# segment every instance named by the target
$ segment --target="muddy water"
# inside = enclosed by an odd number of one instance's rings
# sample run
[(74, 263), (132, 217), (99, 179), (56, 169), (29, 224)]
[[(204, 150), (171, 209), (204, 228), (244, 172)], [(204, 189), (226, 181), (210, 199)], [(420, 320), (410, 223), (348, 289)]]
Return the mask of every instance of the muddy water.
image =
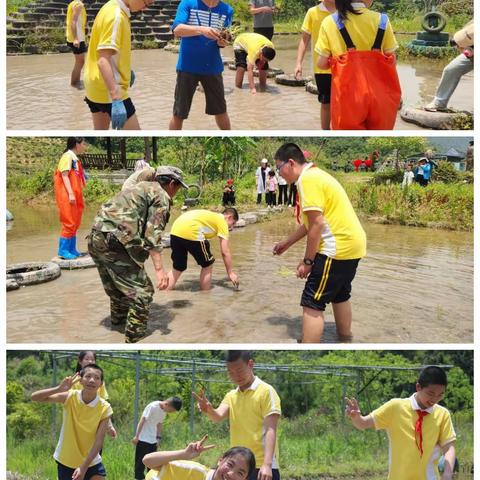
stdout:
[[(369, 245), (367, 258), (361, 262), (353, 286), (354, 342), (401, 342), (466, 343), (473, 341), (473, 239), (470, 233), (436, 231), (395, 226), (366, 224)], [(241, 281), (240, 291), (234, 291), (227, 281), (216, 240), (212, 244), (216, 259), (213, 290), (206, 292), (198, 291), (198, 267), (189, 259), (190, 266), (181, 279), (176, 292), (156, 292), (151, 314), (150, 335), (144, 343), (222, 342), (293, 343), (300, 334), (300, 313), (299, 300), (304, 281), (297, 279), (294, 274), (297, 262), (303, 257), (303, 245), (297, 245), (281, 257), (271, 256), (272, 245), (294, 228), (294, 219), (288, 213), (270, 222), (235, 230), (231, 239), (234, 265)], [(60, 278), (51, 282), (7, 293), (7, 332), (9, 342), (96, 342), (123, 342), (123, 333), (111, 329), (109, 318), (109, 304), (95, 268), (81, 271), (63, 271)], [(14, 208), (15, 222), (7, 234), (7, 263), (47, 260), (54, 256), (59, 229), (55, 209), (18, 210)], [(327, 309), (325, 342), (336, 342), (332, 313)], [(81, 248), (86, 249), (85, 236), (95, 211), (90, 211), (85, 214), (82, 230), (79, 235)], [(170, 250), (165, 250), (164, 263), (170, 268)], [(151, 266), (147, 261), (149, 274), (153, 274)]]
[[(7, 56), (7, 128), (20, 130), (35, 129), (92, 129), (90, 112), (84, 101), (84, 92), (69, 87), (69, 79), (73, 58), (71, 54), (52, 55)], [(234, 88), (234, 72), (226, 68), (224, 76), (228, 109), (234, 129), (257, 130), (295, 129), (308, 130), (319, 128), (319, 105), (315, 95), (307, 93), (304, 89), (277, 85), (270, 79), (267, 93), (260, 93), (253, 97), (245, 87), (242, 91)], [(149, 130), (167, 129), (172, 110), (176, 74), (175, 69), (177, 55), (161, 50), (135, 50), (132, 66), (136, 73), (137, 79), (131, 93), (142, 128)], [(400, 62), (398, 69), (403, 92), (404, 105), (422, 105), (432, 99), (445, 62), (422, 59), (414, 59), (409, 63)], [(295, 65), (298, 40), (296, 36), (277, 36), (275, 40), (279, 53), (272, 65), (292, 74)], [(196, 93), (189, 118), (184, 124), (184, 129), (216, 129), (214, 120), (204, 114), (204, 95)], [(473, 109), (473, 73), (463, 77), (451, 100), (451, 105), (456, 108), (469, 110)], [(404, 122), (398, 117), (395, 129), (415, 129), (419, 127)], [(309, 52), (304, 61), (305, 74), (309, 73), (311, 60)], [(227, 47), (224, 51), (225, 57), (233, 58), (232, 49)]]

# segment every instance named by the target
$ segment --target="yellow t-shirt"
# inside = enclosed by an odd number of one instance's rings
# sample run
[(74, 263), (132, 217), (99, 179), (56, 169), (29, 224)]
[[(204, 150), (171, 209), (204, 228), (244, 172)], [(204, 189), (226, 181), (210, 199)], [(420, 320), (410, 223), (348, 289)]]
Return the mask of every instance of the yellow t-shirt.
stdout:
[(337, 180), (326, 172), (307, 163), (297, 182), (303, 223), (308, 229), (308, 218), (305, 212), (310, 211), (321, 211), (324, 218), (324, 224), (317, 252), (333, 259), (344, 260), (358, 259), (366, 256), (366, 235), (344, 189)]
[(432, 480), (440, 478), (438, 472), (437, 464), (441, 453), (441, 448), (457, 438), (456, 436), (448, 410), (438, 404), (426, 410), (430, 413), (423, 418), (422, 433), (422, 439), (423, 453), (422, 457), (416, 444), (415, 435), (415, 426), (418, 416), (416, 411), (420, 408), (415, 399), (415, 394), (411, 397), (406, 399), (392, 399), (371, 413), (377, 430), (384, 429), (388, 433), (390, 448), (389, 480)]
[(73, 43), (74, 39), (70, 26), (72, 21), (73, 13), (74, 8), (78, 5), (81, 6), (81, 11), (77, 18), (76, 27), (77, 37), (80, 42), (85, 41), (85, 37), (86, 25), (87, 17), (86, 10), (83, 3), (79, 0), (74, 0), (69, 3), (67, 8), (66, 27), (66, 34), (67, 42)]
[(223, 214), (212, 212), (208, 210), (192, 210), (184, 213), (177, 218), (173, 224), (171, 230), (171, 234), (187, 240), (198, 241), (208, 240), (217, 236), (221, 238), (228, 239), (229, 235), (228, 225)]
[[(230, 446), (242, 446), (251, 449), (255, 456), (257, 469), (262, 466), (264, 459), (264, 432), (263, 425), (265, 417), (273, 414), (277, 414), (281, 415), (281, 408), (280, 399), (274, 388), (270, 385), (256, 377), (251, 386), (246, 391), (241, 391), (239, 388), (229, 391), (225, 396), (221, 403), (229, 407), (230, 439)], [(279, 457), (278, 452), (278, 439), (275, 444), (275, 450), (272, 463), (272, 468), (278, 468)]]
[[(353, 3), (354, 9), (361, 13), (359, 15), (349, 14), (347, 19), (344, 23), (353, 43), (358, 51), (366, 51), (371, 50), (377, 33), (380, 20), (380, 13), (369, 10), (361, 3)], [(327, 57), (334, 56), (338, 56), (346, 53), (347, 48), (333, 17), (329, 16), (321, 23), (318, 39), (315, 46), (315, 51), (320, 55)], [(381, 46), (382, 52), (393, 51), (398, 47), (389, 19), (387, 23)]]
[(331, 69), (321, 69), (317, 66), (318, 54), (314, 48), (317, 42), (318, 37), (321, 24), (324, 19), (331, 14), (322, 2), (317, 5), (309, 9), (306, 14), (302, 25), (301, 30), (311, 36), (310, 40), (312, 52), (313, 68), (314, 74), (327, 74), (331, 73)]
[[(75, 468), (79, 467), (88, 455), (95, 441), (96, 433), (100, 422), (111, 416), (113, 412), (109, 403), (102, 399), (99, 395), (89, 404), (85, 404), (82, 399), (82, 390), (78, 390), (70, 389), (63, 405), (63, 421), (57, 446), (54, 455), (54, 459), (66, 466), (71, 468)], [(95, 465), (101, 462), (101, 456), (98, 454), (89, 466)]]
[(69, 150), (63, 154), (58, 164), (57, 170), (61, 172), (68, 171), (72, 170), (72, 165), (74, 162), (75, 166), (75, 170), (79, 171), (78, 162), (78, 158), (74, 152), (70, 150)]
[(214, 471), (196, 462), (184, 460), (176, 460), (164, 465), (158, 470), (150, 470), (144, 480), (212, 480)]
[(85, 64), (84, 81), (87, 99), (97, 103), (112, 103), (110, 93), (98, 68), (99, 51), (103, 49), (109, 49), (117, 52), (111, 58), (111, 63), (115, 80), (120, 87), (122, 100), (127, 99), (131, 73), (131, 36), (130, 11), (122, 0), (109, 0), (100, 10), (95, 19), (92, 30)]
[(274, 49), (273, 43), (267, 38), (260, 34), (256, 33), (241, 33), (235, 40), (233, 46), (234, 50), (243, 50), (247, 52), (247, 62), (253, 65), (255, 65), (256, 60), (260, 58), (261, 49), (266, 46)]
[[(102, 399), (107, 400), (109, 399), (109, 396), (104, 383), (102, 383), (102, 384), (98, 391), (98, 394)], [(83, 387), (81, 383), (79, 381), (72, 386), (72, 390), (83, 390)]]

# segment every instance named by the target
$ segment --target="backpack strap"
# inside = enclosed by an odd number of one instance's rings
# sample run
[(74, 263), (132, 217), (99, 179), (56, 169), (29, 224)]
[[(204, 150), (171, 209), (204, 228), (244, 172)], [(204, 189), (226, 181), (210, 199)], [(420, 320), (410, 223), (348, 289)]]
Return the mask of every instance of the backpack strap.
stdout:
[(372, 48), (372, 50), (381, 50), (381, 47), (385, 32), (388, 19), (386, 13), (381, 13), (380, 18), (380, 20), (375, 40), (374, 41)]
[(355, 49), (357, 49), (356, 48), (349, 34), (348, 33), (344, 24), (340, 18), (337, 11), (332, 16), (346, 45), (348, 50)]

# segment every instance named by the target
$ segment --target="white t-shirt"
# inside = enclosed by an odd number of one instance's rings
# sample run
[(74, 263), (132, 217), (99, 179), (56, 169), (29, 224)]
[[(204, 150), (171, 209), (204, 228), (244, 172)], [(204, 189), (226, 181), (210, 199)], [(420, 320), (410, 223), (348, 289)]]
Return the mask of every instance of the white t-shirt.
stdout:
[(166, 412), (160, 407), (160, 401), (154, 401), (147, 405), (144, 410), (142, 415), (145, 419), (144, 424), (139, 436), (139, 440), (148, 443), (157, 443), (157, 423), (163, 423), (166, 416)]

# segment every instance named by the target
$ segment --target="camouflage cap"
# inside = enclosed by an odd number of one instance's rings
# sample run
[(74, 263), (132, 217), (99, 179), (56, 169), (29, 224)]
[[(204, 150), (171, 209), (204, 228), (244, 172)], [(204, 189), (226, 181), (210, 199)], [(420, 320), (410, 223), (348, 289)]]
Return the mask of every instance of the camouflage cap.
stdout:
[(165, 176), (177, 181), (179, 183), (185, 188), (188, 188), (188, 185), (184, 182), (183, 178), (183, 174), (182, 170), (176, 167), (172, 166), (159, 166), (156, 170), (156, 177), (161, 176)]

